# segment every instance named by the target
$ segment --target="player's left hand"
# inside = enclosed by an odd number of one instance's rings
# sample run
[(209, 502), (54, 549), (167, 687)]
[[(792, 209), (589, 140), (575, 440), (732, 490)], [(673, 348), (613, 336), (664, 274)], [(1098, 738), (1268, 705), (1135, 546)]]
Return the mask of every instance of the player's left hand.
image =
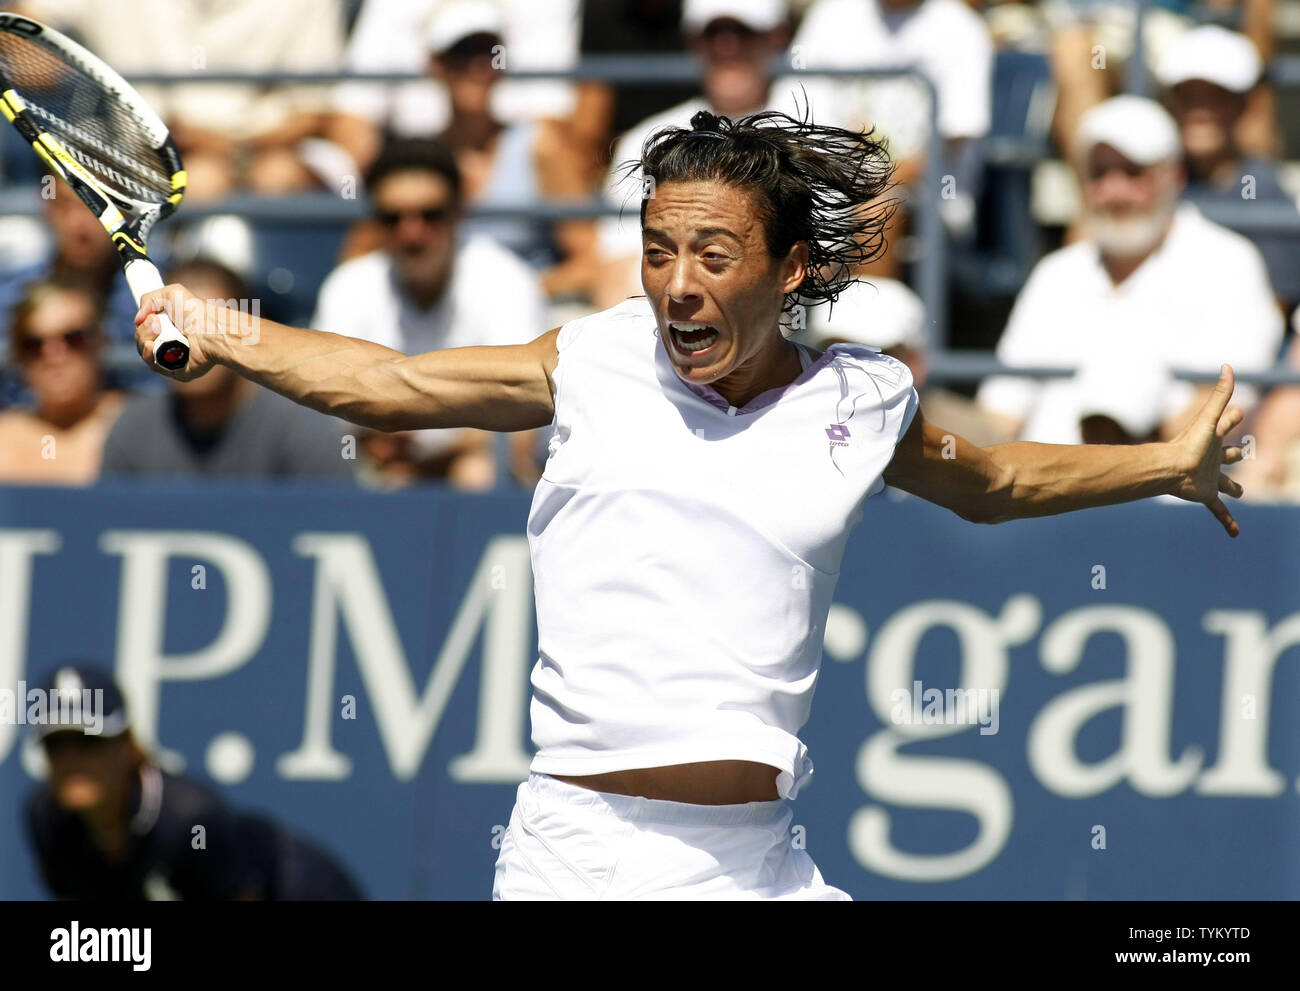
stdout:
[(1221, 471), (1222, 465), (1239, 462), (1242, 458), (1241, 447), (1224, 447), (1221, 440), (1245, 418), (1242, 409), (1227, 406), (1234, 389), (1234, 378), (1231, 366), (1221, 365), (1221, 374), (1217, 385), (1197, 416), (1169, 443), (1174, 450), (1177, 464), (1181, 467), (1181, 475), (1172, 492), (1177, 497), (1206, 505), (1220, 522), (1231, 537), (1239, 536), (1239, 527), (1220, 497), (1220, 493), (1240, 498), (1244, 491), (1242, 486)]

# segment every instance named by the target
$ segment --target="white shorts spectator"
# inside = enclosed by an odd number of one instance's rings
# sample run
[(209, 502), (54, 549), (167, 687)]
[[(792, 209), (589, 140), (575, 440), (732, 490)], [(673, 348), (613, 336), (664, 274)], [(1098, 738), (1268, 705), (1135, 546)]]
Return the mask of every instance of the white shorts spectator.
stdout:
[(647, 799), (593, 791), (534, 772), (519, 788), (508, 830), (503, 835), (493, 890), (493, 900), (769, 899), (850, 901), (848, 894), (826, 884), (807, 851), (795, 846), (789, 800), (713, 806)]

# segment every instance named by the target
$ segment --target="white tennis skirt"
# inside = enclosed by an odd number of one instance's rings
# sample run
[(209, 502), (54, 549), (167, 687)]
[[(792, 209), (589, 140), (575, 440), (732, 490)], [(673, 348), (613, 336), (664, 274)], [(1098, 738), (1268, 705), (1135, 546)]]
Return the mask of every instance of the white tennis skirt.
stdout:
[(508, 829), (503, 833), (493, 889), (493, 900), (768, 899), (850, 901), (848, 894), (826, 884), (815, 864), (793, 835), (791, 802), (783, 800), (715, 806), (646, 799), (590, 790), (535, 772), (520, 786)]

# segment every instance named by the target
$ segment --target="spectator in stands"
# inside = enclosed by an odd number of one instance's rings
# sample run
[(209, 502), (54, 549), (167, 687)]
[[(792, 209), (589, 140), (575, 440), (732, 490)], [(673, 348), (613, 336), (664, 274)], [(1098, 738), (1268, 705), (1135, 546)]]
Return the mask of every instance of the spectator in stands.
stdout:
[[(298, 478), (351, 481), (357, 461), (340, 422), (295, 404), (221, 366), (190, 382), (169, 381), (170, 390), (164, 394), (138, 396), (131, 399), (108, 437), (103, 460), (102, 477), (197, 477), (220, 476)], [(170, 271), (169, 282), (182, 282), (211, 305), (251, 310), (255, 302), (249, 300), (247, 288), (236, 274), (216, 261), (195, 259)]]
[[(340, 0), (281, 0), (270, 6), (263, 0), (224, 0), (219, 4), (162, 0), (133, 0), (128, 13), (121, 5), (94, 0), (28, 0), (25, 7), (33, 16), (75, 33), (91, 50), (105, 55), (122, 74), (163, 72), (200, 77), (205, 72), (328, 72), (337, 70), (342, 53), (343, 10)], [(313, 146), (303, 142), (322, 133), (328, 107), (328, 91), (316, 86), (261, 85), (252, 83), (197, 83), (166, 86), (140, 86), (142, 96), (167, 121), (188, 171), (187, 200), (218, 197), (239, 187), (270, 195), (311, 188), (318, 182), (306, 159)], [(131, 44), (122, 45), (123, 15), (130, 19)]]
[[(1019, 295), (996, 354), (1007, 365), (1075, 367), (1078, 375), (1047, 382), (995, 375), (982, 385), (976, 399), (1024, 440), (1061, 444), (1133, 442), (1175, 433), (1188, 410), (1197, 408), (1206, 389), (1171, 380), (1171, 368), (1216, 372), (1225, 361), (1241, 372), (1273, 367), (1282, 338), (1282, 315), (1275, 302), (1261, 255), (1248, 240), (1207, 220), (1190, 204), (1177, 202), (1183, 181), (1177, 125), (1155, 101), (1123, 95), (1103, 102), (1084, 115), (1074, 146), (1078, 169), (1086, 178), (1083, 189), (1088, 237), (1042, 258)], [(1254, 403), (1254, 389), (1238, 384), (1235, 401), (1248, 411)]]
[(89, 485), (97, 478), (106, 437), (123, 408), (122, 394), (102, 389), (103, 312), (100, 296), (76, 282), (62, 279), (31, 283), (13, 313), (9, 337), (10, 361), (19, 371), (32, 396), (32, 409), (13, 408), (0, 412), (0, 483)]
[[(434, 74), (445, 84), (451, 107), (450, 121), (440, 137), (455, 151), (466, 203), (483, 207), (529, 206), (549, 197), (579, 199), (588, 196), (585, 172), (566, 137), (566, 129), (559, 121), (531, 120), (507, 124), (495, 116), (492, 97), (505, 64), (504, 21), (497, 7), (479, 0), (454, 0), (435, 11), (427, 37)], [(468, 231), (488, 236), (516, 253), (542, 274), (543, 285), (548, 294), (586, 292), (593, 261), (595, 230), (590, 220), (554, 225), (524, 217), (471, 221)]]
[(598, 270), (592, 299), (597, 308), (609, 307), (640, 291), (641, 234), (638, 221), (642, 182), (639, 171), (629, 171), (628, 164), (639, 161), (644, 142), (652, 133), (668, 125), (688, 127), (694, 114), (702, 110), (734, 118), (769, 108), (799, 114), (793, 93), (774, 91), (771, 62), (789, 40), (788, 11), (784, 0), (684, 0), (682, 30), (702, 64), (704, 93), (630, 127), (616, 145), (605, 185), (605, 196), (610, 205), (622, 208), (621, 216), (603, 219), (598, 228)]
[[(451, 109), (444, 86), (433, 78), (393, 84), (350, 81), (335, 87), (328, 135), (349, 153), (359, 174), (366, 172), (378, 154), (386, 137), (422, 137), (441, 132), (450, 121)], [(342, 61), (345, 71), (356, 74), (399, 73), (422, 74), (429, 70), (428, 34), (435, 16), (442, 16), (448, 0), (363, 0)], [(499, 19), (504, 46), (497, 64), (505, 63), (509, 69), (567, 69), (577, 59), (580, 0), (498, 0), (469, 4), (456, 0), (463, 13), (447, 15), (455, 19), (483, 19), (478, 11), (487, 10), (486, 18)], [(508, 123), (546, 119), (566, 121), (574, 114), (575, 88), (563, 80), (505, 79), (492, 92), (493, 115)]]
[[(452, 148), (436, 139), (398, 139), (388, 144), (365, 177), (373, 212), (383, 231), (384, 247), (341, 264), (323, 283), (312, 324), (316, 329), (368, 340), (409, 355), (442, 348), (526, 343), (545, 333), (545, 300), (538, 277), (514, 254), (484, 236), (461, 236), (462, 180)], [(422, 431), (372, 439), (386, 448), (388, 459), (381, 474), (387, 485), (421, 477), (440, 478), (460, 488), (484, 490), (496, 482), (491, 435), (482, 431), (453, 429)], [(533, 431), (511, 435), (512, 466), (517, 478), (528, 479), (537, 471), (531, 449)], [(400, 442), (407, 450), (392, 450)]]
[[(635, 125), (697, 95), (700, 87), (692, 82), (621, 83), (586, 79), (579, 85), (574, 120), (575, 139), (586, 148), (591, 166), (590, 183), (594, 188), (610, 166), (611, 143)], [(682, 0), (605, 0), (599, 3), (589, 2), (582, 5), (581, 50), (584, 56), (611, 57), (626, 55), (676, 55), (687, 47), (682, 31)]]
[[(358, 900), (361, 896), (355, 883), (327, 852), (269, 820), (232, 809), (199, 783), (161, 770), (134, 739), (123, 694), (107, 671), (81, 663), (59, 666), (42, 684), (46, 720), (34, 727), (49, 767), (49, 780), (31, 793), (26, 804), (26, 828), (45, 886), (53, 897), (66, 900), (127, 901), (152, 900)], [(203, 826), (203, 845), (193, 843), (195, 825)]]
[[(976, 193), (982, 172), (978, 143), (991, 124), (993, 49), (990, 33), (982, 18), (961, 0), (816, 0), (798, 29), (792, 44), (792, 62), (796, 68), (918, 69), (932, 81), (937, 93), (937, 128), (944, 144), (938, 173), (950, 178), (938, 202), (944, 220), (952, 234), (966, 239), (974, 233)], [(815, 118), (854, 128), (875, 127), (888, 141), (896, 165), (895, 192), (914, 189), (926, 173), (930, 130), (930, 98), (920, 81), (904, 77), (857, 80), (805, 78)], [(903, 257), (899, 250), (888, 251), (867, 269), (873, 277), (897, 276)], [(895, 243), (907, 229), (907, 211), (899, 210), (886, 234)]]
[[(1133, 4), (1090, 0), (1045, 0), (1043, 7), (1051, 30), (1050, 59), (1059, 91), (1053, 128), (1059, 147), (1067, 149), (1083, 113), (1110, 96), (1126, 91), (1137, 23)], [(1143, 59), (1147, 68), (1160, 66), (1173, 42), (1194, 27), (1193, 15), (1197, 12), (1191, 0), (1163, 0), (1145, 6)], [(1270, 87), (1262, 85), (1253, 88), (1238, 131), (1242, 146), (1255, 155), (1275, 156), (1280, 148), (1275, 120), (1274, 99)], [(1268, 63), (1275, 51), (1274, 0), (1211, 0), (1210, 8), (1240, 8), (1241, 32), (1251, 41), (1261, 62)]]
[[(1194, 202), (1208, 204), (1256, 204), (1273, 216), (1289, 214), (1300, 229), (1300, 216), (1295, 199), (1285, 192), (1280, 182), (1277, 162), (1243, 153), (1237, 135), (1250, 94), (1260, 80), (1261, 64), (1252, 42), (1242, 35), (1212, 25), (1195, 28), (1169, 44), (1156, 74), (1167, 91), (1167, 101), (1180, 129), (1188, 181), (1184, 195)], [(1300, 301), (1300, 274), (1295, 263), (1296, 235), (1246, 233), (1264, 255), (1275, 289), (1291, 303)]]
[(36, 264), (0, 273), (0, 312), (10, 313), (33, 282), (48, 280), (73, 280), (107, 300), (103, 330), (110, 341), (133, 342), (134, 318), (137, 308), (124, 278), (116, 250), (98, 220), (69, 187), (46, 169), (41, 182), (43, 216), (51, 235), (51, 250), (48, 256)]
[(929, 361), (924, 302), (905, 284), (897, 280), (874, 278), (851, 285), (830, 307), (812, 307), (808, 327), (812, 347), (822, 351), (837, 342), (849, 342), (876, 348), (906, 364), (911, 371), (927, 419), (980, 446), (986, 446), (1014, 439), (1014, 435), (1001, 424), (986, 416), (971, 399), (928, 382)]

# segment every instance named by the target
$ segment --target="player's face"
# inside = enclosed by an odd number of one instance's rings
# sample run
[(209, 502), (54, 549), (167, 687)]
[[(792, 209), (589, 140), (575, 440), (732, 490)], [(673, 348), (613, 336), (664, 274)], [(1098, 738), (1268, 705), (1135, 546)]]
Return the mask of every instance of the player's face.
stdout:
[(374, 210), (383, 230), (384, 246), (393, 261), (401, 280), (411, 287), (423, 290), (443, 283), (450, 271), (455, 235), (455, 208), (451, 186), (443, 176), (423, 170), (395, 172), (381, 181), (372, 193)]
[(789, 348), (778, 328), (784, 297), (802, 283), (807, 247), (798, 243), (784, 259), (773, 259), (768, 251), (762, 223), (749, 192), (714, 182), (661, 183), (647, 203), (643, 234), (642, 282), (655, 312), (663, 344), (680, 378), (695, 384), (712, 384), (726, 395), (727, 387), (744, 391), (770, 373), (777, 357)]
[(73, 732), (58, 732), (46, 738), (44, 747), (50, 770), (49, 785), (57, 803), (67, 812), (80, 813), (99, 808), (116, 796), (127, 776), (131, 761), (131, 749), (124, 736), (109, 738)]
[(53, 409), (84, 405), (98, 389), (100, 371), (98, 356), (99, 333), (98, 326), (99, 316), (90, 300), (77, 292), (56, 292), (48, 297), (31, 315), (22, 341), (19, 346), (24, 375), (41, 408)]

